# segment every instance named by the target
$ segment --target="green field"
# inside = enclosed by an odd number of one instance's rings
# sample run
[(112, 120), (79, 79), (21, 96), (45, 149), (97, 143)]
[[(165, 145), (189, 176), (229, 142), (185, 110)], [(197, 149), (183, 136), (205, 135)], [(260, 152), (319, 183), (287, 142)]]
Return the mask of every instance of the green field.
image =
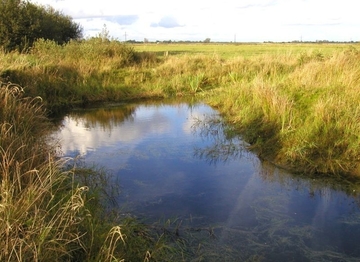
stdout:
[(148, 43), (146, 44), (135, 44), (134, 47), (136, 51), (143, 52), (153, 52), (162, 57), (167, 51), (168, 55), (194, 54), (217, 55), (223, 58), (233, 58), (238, 56), (247, 57), (262, 55), (298, 54), (311, 51), (316, 51), (327, 55), (336, 52), (342, 51), (348, 48), (351, 44), (334, 44), (326, 43), (322, 44), (310, 43), (255, 43), (251, 44), (245, 43), (223, 43), (213, 44), (195, 43), (183, 44), (173, 43), (169, 44), (159, 43)]

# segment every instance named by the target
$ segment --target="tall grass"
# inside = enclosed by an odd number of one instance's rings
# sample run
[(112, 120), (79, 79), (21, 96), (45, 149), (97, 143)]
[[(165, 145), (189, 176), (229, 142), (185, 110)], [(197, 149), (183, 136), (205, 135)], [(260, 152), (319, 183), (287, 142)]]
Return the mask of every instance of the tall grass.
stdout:
[[(63, 259), (72, 257), (72, 253), (81, 247), (81, 240), (82, 234), (77, 228), (81, 221), (79, 218), (84, 211), (83, 193), (85, 188), (71, 188), (69, 193), (65, 194), (63, 189), (64, 185), (63, 181), (67, 179), (68, 174), (59, 171), (61, 162), (54, 160), (52, 153), (45, 140), (46, 131), (49, 127), (37, 98), (33, 99), (22, 97), (23, 92), (20, 86), (2, 83), (0, 90), (0, 117), (1, 121), (0, 132), (1, 197), (0, 212), (0, 261), (41, 261), (48, 260), (59, 261)], [(63, 193), (59, 196), (59, 191)]]
[(274, 55), (283, 54), (287, 52), (294, 54), (306, 53), (310, 50), (315, 49), (326, 55), (336, 52), (340, 52), (348, 47), (348, 44), (341, 44), (337, 43), (333, 44), (328, 43), (326, 44), (304, 43), (206, 43), (208, 44), (200, 43), (173, 43), (169, 44), (165, 43), (147, 43), (143, 44), (135, 44), (134, 49), (139, 52), (152, 52), (156, 54), (160, 57), (166, 56), (166, 53), (168, 56), (195, 55), (205, 55), (209, 56), (216, 55), (226, 59), (231, 59), (235, 57), (242, 57), (249, 58), (262, 55)]
[[(351, 174), (359, 174), (359, 111), (358, 107), (360, 75), (357, 60), (359, 56), (358, 46), (337, 45), (293, 44), (221, 45), (138, 45), (134, 47), (114, 41), (103, 41), (99, 39), (93, 39), (80, 42), (72, 42), (61, 47), (50, 41), (38, 40), (30, 54), (21, 54), (17, 53), (1, 54), (0, 77), (19, 83), (26, 87), (26, 93), (33, 97), (40, 95), (44, 100), (45, 105), (53, 111), (60, 111), (69, 106), (108, 101), (120, 101), (133, 99), (196, 95), (219, 109), (238, 129), (244, 138), (259, 155), (293, 170), (314, 173)], [(164, 52), (168, 52), (168, 56), (163, 56)]]
[(20, 54), (15, 52), (8, 54), (1, 54), (3, 63), (0, 66), (0, 77), (17, 83), (27, 88), (25, 89), (27, 96), (42, 96), (47, 107), (55, 111), (59, 109), (76, 104), (83, 104), (101, 101), (111, 101), (123, 99), (133, 99), (139, 96), (137, 81), (136, 83), (127, 80), (132, 71), (131, 69), (134, 65), (143, 66), (157, 62), (157, 58), (151, 54), (145, 52), (141, 53), (136, 53), (131, 46), (114, 41), (104, 41), (96, 38), (82, 42), (72, 42), (61, 46), (52, 41), (39, 39), (34, 45), (29, 54)]
[(107, 184), (107, 174), (94, 168), (86, 169), (75, 166), (65, 169), (67, 161), (56, 158), (56, 143), (51, 142), (48, 138), (48, 132), (52, 127), (47, 120), (40, 98), (33, 98), (25, 97), (23, 90), (20, 86), (9, 83), (1, 83), (0, 92), (0, 261), (121, 261), (125, 259), (129, 261), (140, 261), (147, 256), (163, 258), (168, 254), (163, 249), (165, 244), (156, 234), (152, 233), (143, 225), (133, 219), (120, 217), (118, 212), (113, 213), (103, 204), (101, 195), (105, 195), (103, 190)]
[[(101, 194), (95, 186), (108, 178), (98, 170), (73, 168), (64, 170), (64, 160), (56, 159), (56, 145), (47, 138), (47, 131), (52, 128), (47, 119), (47, 109), (56, 111), (75, 104), (84, 104), (99, 101), (120, 101), (130, 99), (195, 95), (218, 109), (259, 156), (291, 170), (310, 174), (351, 175), (360, 176), (360, 90), (360, 53), (358, 46), (324, 51), (314, 49), (300, 52), (284, 49), (247, 56), (226, 57), (215, 52), (190, 54), (182, 53), (165, 57), (146, 52), (135, 52), (134, 48), (114, 41), (106, 42), (95, 39), (79, 43), (75, 41), (61, 47), (49, 41), (38, 40), (30, 54), (10, 53), (1, 53), (0, 77), (7, 83), (0, 83), (0, 261), (119, 261), (123, 259), (131, 261), (165, 260), (175, 257), (172, 245), (166, 245), (163, 233), (159, 235), (131, 218), (124, 218), (116, 214), (103, 218), (105, 210), (101, 202)], [(10, 84), (7, 80), (21, 84)]]
[(237, 75), (237, 79), (230, 85), (214, 90), (208, 99), (209, 103), (217, 107), (237, 126), (245, 138), (260, 155), (295, 171), (308, 172), (312, 174), (320, 173), (343, 174), (359, 174), (360, 131), (358, 102), (360, 98), (359, 86), (360, 82), (360, 68), (358, 64), (360, 53), (355, 49), (350, 49), (346, 51), (327, 56), (315, 52), (298, 55), (282, 55), (258, 57), (231, 63), (231, 76)]

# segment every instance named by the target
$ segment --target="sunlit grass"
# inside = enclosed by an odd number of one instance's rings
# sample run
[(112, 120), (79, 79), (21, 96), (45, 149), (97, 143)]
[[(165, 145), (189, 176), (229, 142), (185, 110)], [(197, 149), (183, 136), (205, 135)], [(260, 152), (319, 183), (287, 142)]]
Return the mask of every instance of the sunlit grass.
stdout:
[[(353, 175), (358, 176), (360, 172), (360, 110), (358, 105), (360, 100), (360, 54), (358, 45), (312, 44), (274, 44), (238, 45), (204, 44), (177, 45), (149, 44), (130, 46), (115, 42), (102, 42), (97, 39), (80, 43), (76, 42), (63, 46), (40, 40), (29, 54), (9, 53), (0, 53), (0, 77), (3, 82), (0, 89), (0, 155), (1, 175), (0, 222), (0, 260), (9, 261), (56, 261), (69, 260), (108, 261), (161, 259), (166, 255), (177, 257), (176, 248), (186, 249), (183, 242), (175, 242), (176, 247), (166, 244), (164, 235), (158, 235), (131, 218), (103, 221), (99, 216), (101, 193), (93, 184), (106, 184), (106, 175), (95, 169), (62, 169), (64, 162), (56, 159), (56, 145), (50, 144), (46, 134), (51, 127), (48, 123), (46, 109), (61, 111), (70, 106), (109, 101), (120, 101), (144, 98), (195, 96), (217, 108), (233, 128), (260, 157), (297, 172), (305, 172), (309, 175), (326, 174), (330, 176)], [(197, 256), (207, 256), (200, 252), (200, 243)], [(8, 80), (22, 85), (9, 84)], [(121, 118), (125, 116), (111, 116)]]
[(338, 44), (283, 43), (243, 44), (157, 44), (153, 43), (130, 45), (112, 41), (103, 41), (92, 39), (81, 43), (72, 42), (64, 46), (58, 46), (51, 42), (42, 40), (36, 43), (30, 54), (9, 53), (1, 55), (4, 62), (0, 67), (1, 76), (24, 86), (27, 94), (33, 96), (41, 96), (49, 109), (56, 111), (75, 105), (84, 105), (95, 102), (118, 101), (137, 99), (196, 95), (221, 111), (260, 155), (294, 170), (315, 173), (358, 173), (358, 115), (357, 102), (359, 97), (358, 86), (360, 80), (357, 60), (359, 56), (358, 45)]
[(360, 116), (357, 104), (360, 94), (358, 90), (359, 78), (359, 67), (357, 61), (359, 53), (355, 48), (331, 55), (324, 55), (317, 53), (312, 53), (289, 56), (278, 55), (265, 57), (255, 57), (232, 67), (231, 75), (238, 77), (232, 84), (214, 90), (209, 96), (207, 101), (223, 112), (232, 123), (237, 126), (247, 141), (251, 143), (251, 147), (263, 157), (267, 158), (295, 171), (304, 171), (312, 173), (330, 173), (334, 174), (349, 173), (357, 174), (359, 165), (359, 136), (360, 127), (357, 120)]
[(33, 98), (25, 97), (22, 87), (11, 83), (0, 83), (0, 261), (121, 261), (125, 259), (129, 261), (140, 261), (149, 254), (154, 257), (167, 257), (167, 251), (156, 247), (165, 244), (157, 234), (134, 219), (120, 217), (120, 211), (114, 213), (108, 206), (112, 193), (116, 193), (109, 181), (109, 174), (100, 169), (94, 168), (84, 168), (69, 159), (59, 159), (56, 153), (56, 143), (48, 139), (48, 134), (52, 127), (48, 121), (40, 98)]
[(311, 51), (317, 51), (324, 54), (333, 54), (331, 53), (342, 51), (348, 48), (349, 44), (327, 44), (305, 43), (206, 43), (208, 44), (200, 43), (188, 43), (184, 44), (180, 43), (172, 43), (168, 44), (160, 43), (146, 43), (142, 44), (134, 44), (134, 50), (141, 52), (153, 52), (160, 56), (185, 55), (183, 54), (197, 55), (201, 54), (221, 56), (222, 58), (247, 57), (276, 54), (275, 55), (290, 53), (288, 54), (296, 54), (305, 53)]

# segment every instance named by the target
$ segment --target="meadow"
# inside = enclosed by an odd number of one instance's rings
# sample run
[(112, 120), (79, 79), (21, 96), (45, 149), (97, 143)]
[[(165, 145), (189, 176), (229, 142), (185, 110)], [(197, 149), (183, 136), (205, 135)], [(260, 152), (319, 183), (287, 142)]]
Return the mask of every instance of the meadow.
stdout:
[[(51, 257), (54, 261), (69, 260), (119, 261), (124, 258), (148, 261), (150, 256), (155, 259), (174, 251), (141, 225), (130, 219), (119, 221), (115, 214), (114, 220), (107, 221), (95, 214), (101, 214), (101, 189), (83, 184), (84, 178), (95, 177), (106, 183), (106, 174), (100, 171), (72, 167), (65, 169), (66, 161), (57, 159), (56, 144), (45, 135), (51, 127), (48, 118), (72, 108), (90, 104), (145, 99), (160, 99), (170, 97), (194, 96), (219, 110), (236, 135), (240, 135), (248, 144), (248, 148), (257, 153), (260, 157), (286, 169), (316, 177), (326, 176), (341, 179), (357, 179), (360, 175), (360, 88), (360, 46), (356, 44), (316, 44), (304, 43), (282, 44), (140, 44), (132, 45), (98, 39), (91, 39), (60, 46), (50, 41), (38, 40), (29, 53), (0, 52), (0, 148), (1, 182), (0, 215), (1, 241), (0, 261), (47, 260)], [(113, 226), (116, 220), (120, 226)]]
[(329, 43), (325, 44), (307, 43), (205, 43), (174, 43), (170, 44), (158, 43), (146, 43), (142, 44), (135, 44), (134, 49), (139, 52), (153, 52), (162, 57), (167, 52), (168, 55), (190, 54), (195, 55), (203, 54), (208, 55), (215, 55), (227, 59), (229, 59), (241, 56), (247, 58), (259, 55), (277, 55), (289, 53), (290, 54), (294, 54), (307, 53), (308, 51), (315, 50), (324, 54), (331, 54), (335, 52), (343, 50), (349, 47), (349, 44), (333, 44)]
[(97, 38), (80, 42), (71, 42), (67, 45), (59, 46), (50, 41), (39, 40), (28, 54), (12, 53), (1, 53), (0, 77), (6, 82), (7, 80), (25, 87), (25, 94), (31, 97), (40, 96), (49, 112), (53, 114), (75, 106), (84, 106), (91, 103), (160, 98), (179, 96), (197, 96), (218, 109), (260, 156), (295, 172), (306, 172), (310, 175), (318, 174), (335, 175), (359, 175), (359, 112), (358, 107), (360, 70), (357, 61), (359, 57), (359, 45), (355, 43), (350, 44), (322, 43), (291, 43), (225, 44), (219, 43), (165, 44), (161, 43), (123, 44), (116, 41), (103, 41)]

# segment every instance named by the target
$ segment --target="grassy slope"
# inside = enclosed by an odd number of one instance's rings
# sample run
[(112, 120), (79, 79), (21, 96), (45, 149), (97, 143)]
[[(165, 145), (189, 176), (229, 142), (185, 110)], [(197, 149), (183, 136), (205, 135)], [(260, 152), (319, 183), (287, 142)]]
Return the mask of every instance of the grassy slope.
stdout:
[(136, 50), (154, 51), (160, 54), (170, 54), (161, 65), (156, 68), (158, 83), (162, 88), (178, 95), (191, 91), (203, 96), (208, 103), (218, 108), (231, 123), (236, 126), (245, 139), (259, 155), (294, 171), (337, 175), (344, 174), (359, 175), (360, 132), (358, 103), (360, 96), (359, 86), (360, 76), (360, 68), (357, 62), (360, 56), (357, 46), (329, 44), (268, 44), (246, 45), (204, 45), (199, 44), (190, 46), (174, 45), (144, 45), (136, 46)]
[(234, 79), (233, 84), (214, 90), (208, 99), (209, 103), (219, 108), (233, 124), (237, 126), (245, 138), (260, 155), (295, 171), (306, 172), (313, 174), (320, 173), (343, 174), (359, 174), (359, 161), (360, 131), (358, 101), (360, 97), (359, 82), (360, 78), (360, 68), (357, 62), (360, 56), (356, 49), (329, 55), (323, 55), (317, 52), (298, 56), (289, 56), (275, 55), (239, 61), (233, 68), (230, 73)]

